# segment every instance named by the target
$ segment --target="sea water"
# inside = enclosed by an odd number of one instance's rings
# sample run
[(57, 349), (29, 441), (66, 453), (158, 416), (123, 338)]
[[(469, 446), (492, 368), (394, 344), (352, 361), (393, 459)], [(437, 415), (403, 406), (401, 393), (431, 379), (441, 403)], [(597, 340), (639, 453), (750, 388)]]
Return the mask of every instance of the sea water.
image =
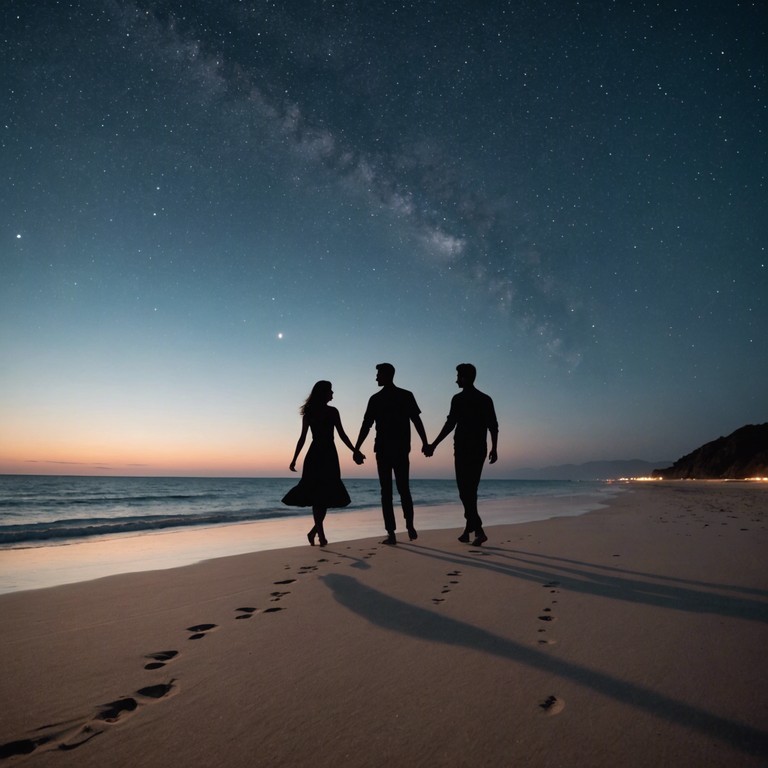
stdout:
[[(139, 535), (163, 530), (311, 516), (311, 509), (285, 507), (280, 500), (298, 478), (172, 478), (150, 477), (95, 477), (0, 475), (0, 548), (41, 547), (126, 534)], [(600, 482), (576, 481), (538, 481), (489, 479), (480, 482), (479, 503), (503, 499), (556, 498), (575, 495), (600, 497), (610, 492), (610, 486)], [(416, 508), (459, 503), (454, 481), (412, 479), (411, 488)], [(352, 502), (347, 511), (380, 510), (378, 479), (345, 480)]]

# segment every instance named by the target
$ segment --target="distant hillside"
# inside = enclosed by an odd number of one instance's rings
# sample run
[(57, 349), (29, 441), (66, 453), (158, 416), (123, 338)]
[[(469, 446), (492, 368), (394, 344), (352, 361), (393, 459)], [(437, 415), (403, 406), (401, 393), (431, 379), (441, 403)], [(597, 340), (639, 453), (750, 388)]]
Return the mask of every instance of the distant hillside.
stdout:
[(665, 469), (656, 469), (652, 476), (666, 479), (741, 479), (751, 477), (768, 476), (768, 422), (760, 425), (747, 425), (737, 430), (727, 437), (721, 437), (698, 448)]
[(516, 479), (543, 480), (601, 480), (616, 479), (626, 477), (649, 477), (654, 468), (669, 462), (650, 462), (639, 460), (616, 460), (614, 461), (596, 461), (579, 464), (569, 464), (539, 468), (522, 468), (511, 470), (509, 474), (509, 478)]

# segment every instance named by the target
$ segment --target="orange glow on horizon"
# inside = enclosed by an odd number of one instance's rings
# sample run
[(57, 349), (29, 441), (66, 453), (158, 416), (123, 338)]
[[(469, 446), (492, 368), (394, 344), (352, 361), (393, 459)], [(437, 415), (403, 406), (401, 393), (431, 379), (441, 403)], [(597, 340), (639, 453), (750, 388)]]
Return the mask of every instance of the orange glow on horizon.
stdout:
[[(295, 475), (289, 471), (289, 464), (295, 448), (295, 440), (291, 437), (270, 445), (236, 442), (225, 444), (212, 440), (206, 443), (185, 444), (175, 440), (144, 445), (127, 445), (81, 443), (76, 446), (64, 444), (58, 441), (42, 441), (14, 446), (12, 451), (6, 446), (0, 446), (0, 474), (40, 475), (153, 476), (177, 477), (299, 477), (307, 448), (301, 454)], [(412, 477), (452, 476), (453, 458), (451, 451), (445, 451), (440, 458), (425, 459), (418, 451), (411, 451)], [(337, 444), (343, 478), (352, 479), (376, 477), (376, 466), (371, 444), (362, 446), (367, 459), (362, 467), (355, 465), (347, 448)]]

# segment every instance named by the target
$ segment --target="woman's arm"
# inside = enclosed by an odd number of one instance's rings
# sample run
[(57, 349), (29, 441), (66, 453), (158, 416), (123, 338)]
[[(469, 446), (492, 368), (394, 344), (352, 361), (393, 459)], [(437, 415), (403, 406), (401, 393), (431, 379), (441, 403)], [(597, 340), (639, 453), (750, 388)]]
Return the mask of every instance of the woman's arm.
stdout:
[(352, 452), (354, 456), (358, 455), (362, 459), (366, 458), (354, 446), (344, 430), (341, 422), (340, 415), (337, 409), (333, 408), (333, 413), (334, 425), (342, 441)]
[(295, 472), (296, 470), (296, 462), (301, 451), (305, 443), (309, 424), (307, 416), (305, 414), (302, 418), (302, 428), (300, 436), (298, 440), (293, 458), (290, 465), (290, 471)]

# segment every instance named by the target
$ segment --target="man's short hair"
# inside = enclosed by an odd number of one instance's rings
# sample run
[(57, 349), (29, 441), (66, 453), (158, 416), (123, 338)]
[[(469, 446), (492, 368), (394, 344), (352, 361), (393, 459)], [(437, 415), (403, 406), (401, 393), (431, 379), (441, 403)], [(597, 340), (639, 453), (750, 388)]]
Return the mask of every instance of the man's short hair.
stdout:
[(395, 373), (395, 369), (393, 365), (389, 363), (381, 363), (376, 365), (376, 369), (387, 375), (391, 378), (394, 378)]
[(474, 383), (476, 376), (476, 367), (472, 364), (467, 363), (463, 363), (456, 366), (458, 374), (459, 374), (470, 383)]

